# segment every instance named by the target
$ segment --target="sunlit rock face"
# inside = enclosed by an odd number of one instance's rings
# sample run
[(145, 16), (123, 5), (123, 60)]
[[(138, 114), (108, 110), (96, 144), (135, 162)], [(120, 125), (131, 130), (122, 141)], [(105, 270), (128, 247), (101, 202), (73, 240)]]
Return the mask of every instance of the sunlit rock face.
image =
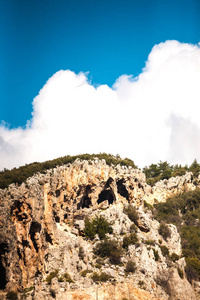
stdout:
[[(81, 295), (80, 288), (84, 291), (85, 299), (96, 299), (96, 287), (89, 275), (83, 277), (80, 273), (84, 270), (99, 272), (99, 270), (95, 265), (93, 250), (98, 239), (93, 243), (84, 237), (84, 221), (86, 217), (93, 218), (97, 215), (101, 215), (113, 224), (113, 233), (110, 238), (117, 238), (119, 243), (122, 243), (123, 235), (130, 233), (132, 223), (124, 211), (124, 207), (130, 204), (137, 208), (138, 218), (136, 225), (136, 229), (139, 240), (138, 245), (129, 246), (128, 251), (123, 253), (122, 261), (125, 265), (129, 259), (134, 260), (137, 266), (137, 271), (131, 276), (126, 277), (124, 267), (111, 266), (105, 263), (101, 270), (110, 274), (115, 280), (115, 285), (119, 285), (121, 299), (123, 295), (123, 287), (122, 282), (124, 282), (124, 297), (128, 297), (129, 290), (135, 291), (135, 296), (137, 300), (138, 282), (146, 284), (146, 293), (143, 299), (169, 299), (166, 293), (156, 282), (157, 274), (162, 270), (168, 272), (169, 267), (166, 259), (162, 254), (159, 246), (161, 242), (169, 248), (169, 252), (181, 256), (181, 243), (179, 233), (174, 225), (170, 225), (172, 236), (166, 241), (158, 234), (159, 223), (153, 219), (152, 214), (144, 209), (144, 201), (152, 204), (156, 201), (164, 201), (169, 196), (178, 192), (195, 188), (190, 172), (184, 176), (169, 179), (158, 183), (153, 187), (147, 185), (145, 176), (140, 170), (119, 166), (108, 166), (105, 161), (96, 159), (92, 161), (84, 161), (76, 160), (74, 163), (49, 170), (44, 174), (37, 174), (30, 178), (26, 182), (19, 186), (12, 184), (6, 189), (0, 191), (0, 252), (1, 256), (0, 263), (0, 296), (4, 297), (5, 293), (10, 290), (18, 292), (22, 292), (24, 288), (34, 287), (26, 296), (32, 299), (53, 299), (57, 295), (58, 299), (75, 299), (73, 295)], [(182, 299), (195, 299), (192, 288), (186, 279), (180, 279), (175, 271), (170, 278), (175, 278), (187, 297)], [(50, 285), (45, 281), (50, 272), (58, 269), (60, 279), (67, 271), (74, 282), (64, 282), (54, 279)], [(103, 300), (110, 295), (105, 287), (110, 284), (109, 291), (113, 284), (107, 283), (98, 290)], [(155, 240), (155, 250), (150, 249), (144, 240)], [(184, 259), (179, 261), (179, 266), (183, 269), (185, 264)], [(159, 253), (159, 261), (155, 260), (154, 250)], [(177, 266), (170, 267), (175, 270)], [(154, 298), (150, 298), (153, 292)]]

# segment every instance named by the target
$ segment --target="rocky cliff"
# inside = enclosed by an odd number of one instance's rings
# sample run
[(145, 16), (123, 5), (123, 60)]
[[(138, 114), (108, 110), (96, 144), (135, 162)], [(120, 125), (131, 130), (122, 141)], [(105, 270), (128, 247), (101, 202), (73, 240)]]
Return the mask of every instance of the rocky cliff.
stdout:
[[(0, 191), (0, 299), (6, 299), (6, 295), (20, 299), (139, 299), (197, 299), (194, 290), (184, 276), (185, 259), (181, 257), (181, 242), (179, 234), (175, 226), (171, 224), (167, 225), (170, 232), (168, 239), (159, 234), (159, 224), (152, 216), (151, 212), (144, 207), (144, 203), (154, 204), (155, 202), (164, 201), (169, 196), (182, 191), (195, 189), (199, 183), (199, 179), (193, 182), (191, 173), (159, 182), (153, 187), (147, 185), (145, 175), (139, 170), (129, 167), (115, 166), (108, 166), (105, 161), (96, 159), (92, 161), (83, 161), (77, 160), (73, 163), (49, 170), (44, 174), (36, 174), (19, 186), (12, 184), (6, 189)], [(131, 243), (126, 247), (121, 247), (120, 263), (113, 263), (106, 257), (102, 258), (94, 254), (100, 242), (97, 234), (93, 240), (87, 239), (84, 233), (85, 219), (91, 220), (101, 216), (112, 225), (112, 233), (107, 233), (107, 238), (123, 246), (124, 236), (130, 236), (133, 231), (138, 240)], [(127, 208), (131, 206), (137, 211), (137, 218), (134, 223), (127, 214)], [(106, 280), (95, 280), (95, 276), (101, 276), (103, 273)], [(126, 267), (131, 261), (135, 268), (131, 271)], [(177, 258), (175, 262), (169, 258), (174, 254)], [(168, 251), (167, 256), (164, 249)]]

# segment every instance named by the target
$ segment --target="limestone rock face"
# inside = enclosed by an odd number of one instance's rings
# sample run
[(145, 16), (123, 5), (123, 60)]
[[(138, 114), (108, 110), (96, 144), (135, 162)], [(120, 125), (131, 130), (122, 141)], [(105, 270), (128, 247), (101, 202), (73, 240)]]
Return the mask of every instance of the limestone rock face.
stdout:
[[(96, 160), (92, 161), (79, 161), (47, 171), (46, 174), (36, 174), (20, 186), (13, 184), (0, 192), (0, 299), (4, 299), (7, 291), (20, 292), (18, 299), (24, 299), (24, 288), (26, 292), (26, 299), (87, 299), (96, 299), (98, 291), (98, 299), (110, 299), (111, 291), (116, 294), (115, 299), (130, 298), (130, 294), (136, 299), (168, 299), (168, 293), (156, 282), (159, 273), (168, 272), (169, 262), (163, 255), (159, 243), (168, 247), (170, 254), (174, 252), (181, 257), (181, 240), (175, 225), (168, 225), (172, 233), (166, 242), (158, 233), (159, 223), (153, 219), (151, 212), (144, 209), (144, 200), (151, 204), (157, 201), (163, 201), (170, 195), (186, 189), (195, 189), (191, 173), (158, 183), (153, 188), (146, 184), (145, 175), (139, 170), (120, 166), (114, 167), (107, 165), (105, 161)], [(124, 236), (129, 235), (133, 227), (138, 237), (138, 243), (130, 246), (122, 254), (123, 267), (112, 265), (106, 260), (100, 267), (93, 253), (94, 247), (100, 242), (98, 237), (92, 242), (84, 237), (85, 217), (91, 219), (100, 214), (111, 223), (113, 228), (113, 233), (109, 238), (116, 239), (122, 245)], [(179, 278), (176, 271), (177, 266), (184, 268), (184, 257), (179, 265), (172, 263), (171, 267), (175, 275), (171, 276), (171, 287), (175, 281), (180, 291), (173, 294), (174, 299), (183, 299), (184, 289), (190, 292), (192, 298), (186, 299), (194, 299), (195, 295), (189, 283)], [(91, 278), (91, 273), (100, 271), (110, 275), (113, 280), (98, 287)], [(139, 218), (135, 226), (124, 211), (124, 206), (131, 205), (136, 208)], [(125, 265), (130, 260), (134, 261), (137, 267), (136, 272), (125, 277)], [(56, 271), (56, 276), (48, 282), (49, 275)], [(143, 293), (143, 298), (138, 296)]]
[(162, 180), (156, 183), (154, 187), (152, 187), (150, 195), (146, 195), (145, 199), (148, 203), (153, 204), (157, 202), (162, 202), (166, 201), (167, 198), (179, 193), (186, 191), (195, 190), (198, 185), (199, 187), (200, 183), (200, 178), (197, 178), (196, 182), (194, 182), (192, 176), (192, 172), (187, 172), (185, 175), (181, 176), (172, 177), (167, 180), (167, 179)]

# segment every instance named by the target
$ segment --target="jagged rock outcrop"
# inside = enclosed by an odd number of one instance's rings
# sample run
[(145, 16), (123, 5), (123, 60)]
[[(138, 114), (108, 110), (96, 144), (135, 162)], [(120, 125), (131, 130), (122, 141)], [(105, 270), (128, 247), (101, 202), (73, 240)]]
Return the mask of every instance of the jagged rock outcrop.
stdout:
[[(0, 252), (1, 256), (0, 265), (0, 288), (3, 297), (10, 290), (22, 293), (19, 297), (23, 299), (23, 290), (29, 288), (26, 295), (27, 299), (85, 299), (96, 299), (97, 289), (99, 299), (110, 299), (111, 289), (117, 291), (115, 299), (129, 298), (130, 293), (134, 293), (134, 299), (168, 299), (169, 297), (165, 290), (159, 282), (159, 274), (165, 274), (169, 280), (168, 288), (173, 298), (169, 299), (195, 299), (194, 291), (186, 279), (181, 279), (177, 272), (177, 268), (184, 270), (184, 259), (180, 259), (175, 263), (169, 262), (162, 252), (160, 245), (166, 246), (169, 250), (170, 254), (175, 253), (181, 257), (181, 244), (180, 237), (174, 225), (168, 225), (171, 231), (171, 237), (165, 240), (158, 233), (159, 224), (152, 216), (150, 212), (144, 210), (144, 201), (152, 204), (156, 201), (163, 201), (170, 195), (189, 189), (197, 188), (192, 181), (191, 173), (157, 183), (153, 188), (146, 184), (145, 175), (139, 170), (119, 166), (115, 167), (109, 166), (103, 161), (97, 160), (91, 161), (81, 161), (77, 160), (72, 164), (55, 168), (46, 172), (46, 174), (37, 174), (19, 186), (12, 184), (6, 189), (0, 191)], [(101, 271), (110, 274), (113, 278), (113, 283), (107, 283), (98, 288), (93, 282), (89, 272), (99, 272), (93, 250), (98, 241), (98, 237), (92, 243), (84, 238), (84, 221), (85, 217), (93, 218), (97, 215), (102, 215), (113, 224), (113, 233), (111, 237), (122, 243), (124, 235), (130, 233), (133, 223), (124, 211), (124, 207), (129, 204), (137, 207), (138, 217), (136, 231), (138, 238), (138, 244), (129, 246), (122, 258), (123, 266), (112, 265), (108, 262), (101, 266)], [(125, 276), (125, 265), (129, 260), (133, 260), (138, 268), (132, 275)], [(50, 272), (57, 270), (58, 276), (49, 284), (45, 281)], [(61, 282), (65, 273), (70, 275), (73, 282)], [(174, 281), (179, 288), (179, 292), (172, 289)], [(87, 269), (86, 276), (80, 274)], [(145, 291), (138, 288), (147, 289)]]
[(157, 202), (162, 202), (166, 201), (167, 198), (172, 196), (178, 193), (194, 190), (196, 189), (196, 187), (200, 185), (200, 175), (197, 179), (193, 180), (193, 176), (192, 172), (187, 172), (185, 175), (181, 176), (172, 177), (167, 180), (167, 179), (162, 180), (158, 182), (152, 187), (151, 192), (150, 194), (147, 194), (145, 198), (148, 203), (153, 204)]

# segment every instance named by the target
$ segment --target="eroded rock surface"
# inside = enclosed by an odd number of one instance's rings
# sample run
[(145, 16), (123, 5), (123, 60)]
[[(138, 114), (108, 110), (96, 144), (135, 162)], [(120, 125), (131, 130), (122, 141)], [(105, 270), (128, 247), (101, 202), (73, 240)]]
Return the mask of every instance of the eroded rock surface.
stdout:
[[(76, 161), (72, 164), (50, 170), (45, 174), (37, 174), (18, 187), (13, 184), (4, 190), (0, 190), (0, 286), (0, 299), (4, 299), (5, 293), (12, 290), (19, 293), (18, 297), (22, 300), (26, 290), (26, 299), (96, 299), (98, 290), (98, 299), (109, 299), (112, 288), (116, 294), (115, 299), (127, 298), (132, 294), (137, 299), (168, 299), (169, 295), (158, 282), (159, 274), (167, 274), (171, 280), (169, 287), (172, 299), (187, 299), (180, 295), (191, 295), (191, 300), (196, 297), (190, 284), (180, 277), (176, 271), (178, 267), (184, 269), (184, 258), (175, 263), (169, 262), (168, 258), (163, 256), (160, 245), (168, 247), (170, 254), (175, 253), (181, 257), (181, 241), (175, 225), (168, 225), (172, 233), (166, 242), (158, 232), (159, 223), (152, 216), (150, 212), (144, 209), (144, 200), (152, 204), (156, 201), (165, 201), (166, 197), (182, 191), (196, 188), (189, 173), (184, 176), (169, 179), (156, 184), (153, 188), (147, 185), (145, 175), (139, 170), (120, 166), (112, 167), (97, 159), (93, 161)], [(136, 225), (136, 233), (138, 237), (138, 244), (129, 246), (123, 254), (121, 266), (112, 265), (107, 261), (99, 267), (93, 253), (95, 243), (98, 243), (98, 238), (92, 242), (84, 238), (84, 221), (86, 217), (93, 218), (97, 215), (101, 215), (112, 223), (113, 233), (110, 237), (115, 238), (122, 244), (123, 236), (131, 232), (133, 223), (124, 211), (124, 207), (130, 204), (137, 208), (139, 218)], [(112, 281), (98, 287), (91, 278), (91, 272), (104, 272), (112, 276)], [(135, 273), (126, 276), (125, 267), (128, 260), (133, 260), (137, 267)], [(46, 280), (49, 274), (56, 270), (58, 275), (48, 284)], [(66, 273), (70, 275), (72, 282), (68, 282), (61, 280)], [(179, 292), (172, 290), (173, 282), (179, 287)], [(87, 270), (86, 275), (82, 275), (83, 270)]]

